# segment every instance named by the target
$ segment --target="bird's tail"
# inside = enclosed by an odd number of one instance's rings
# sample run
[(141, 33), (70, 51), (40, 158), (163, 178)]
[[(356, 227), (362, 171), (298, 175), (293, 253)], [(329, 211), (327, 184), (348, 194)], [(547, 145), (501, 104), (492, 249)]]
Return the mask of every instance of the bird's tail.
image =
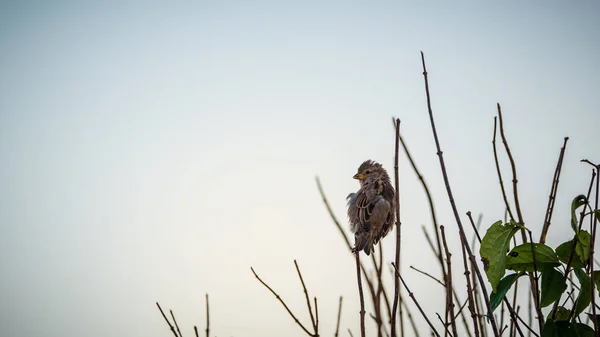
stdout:
[(359, 251), (363, 251), (368, 255), (370, 255), (370, 253), (373, 249), (372, 245), (370, 242), (368, 235), (364, 234), (362, 235), (356, 235), (355, 238), (355, 246), (352, 251), (354, 252)]

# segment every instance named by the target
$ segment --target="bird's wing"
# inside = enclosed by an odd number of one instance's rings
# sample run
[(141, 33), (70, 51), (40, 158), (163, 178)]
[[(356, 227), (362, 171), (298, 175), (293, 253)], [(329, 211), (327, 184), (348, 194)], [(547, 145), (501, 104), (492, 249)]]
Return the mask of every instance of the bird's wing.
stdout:
[(377, 243), (381, 237), (385, 236), (391, 227), (390, 225), (389, 216), (391, 212), (391, 203), (381, 196), (379, 196), (374, 203), (371, 212), (370, 217), (371, 229), (372, 227), (371, 235), (373, 243)]

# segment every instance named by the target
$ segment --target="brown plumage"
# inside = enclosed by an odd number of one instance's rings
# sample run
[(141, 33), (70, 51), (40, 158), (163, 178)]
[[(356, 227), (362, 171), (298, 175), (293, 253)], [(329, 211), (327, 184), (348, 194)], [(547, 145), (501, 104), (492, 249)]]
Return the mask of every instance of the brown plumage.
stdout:
[(355, 245), (353, 252), (363, 250), (368, 256), (373, 249), (373, 246), (379, 242), (391, 229), (395, 221), (394, 206), (394, 201), (395, 191), (386, 170), (379, 163), (369, 160), (367, 160), (360, 165), (357, 173), (353, 178), (358, 179), (361, 186), (357, 193), (350, 193), (347, 198), (348, 202), (348, 215), (351, 229), (355, 236)]

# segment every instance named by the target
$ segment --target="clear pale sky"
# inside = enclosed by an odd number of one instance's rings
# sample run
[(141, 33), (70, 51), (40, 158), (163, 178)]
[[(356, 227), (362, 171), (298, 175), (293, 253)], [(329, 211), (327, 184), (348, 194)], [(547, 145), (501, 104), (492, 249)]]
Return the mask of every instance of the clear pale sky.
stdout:
[[(591, 167), (578, 162), (583, 158), (600, 162), (598, 94), (600, 90), (600, 3), (596, 1), (511, 1), (500, 3), (420, 2), (296, 1), (90, 2), (1, 2), (0, 12), (0, 336), (170, 336), (170, 332), (155, 306), (156, 301), (174, 310), (184, 334), (191, 337), (193, 324), (204, 330), (204, 293), (211, 294), (211, 336), (304, 336), (274, 297), (253, 278), (250, 265), (281, 295), (304, 323), (309, 323), (303, 295), (292, 261), (297, 258), (311, 295), (318, 297), (322, 335), (333, 335), (338, 298), (344, 296), (342, 327), (359, 335), (358, 304), (353, 260), (322, 204), (313, 178), (319, 175), (335, 212), (345, 226), (345, 196), (359, 187), (352, 177), (362, 160), (378, 160), (392, 172), (394, 139), (391, 116), (402, 118), (401, 129), (435, 196), (438, 215), (456, 245), (458, 236), (443, 186), (427, 114), (419, 51), (426, 53), (435, 118), (460, 213), (483, 213), (484, 228), (502, 217), (504, 209), (495, 171), (491, 143), (496, 102), (502, 103), (508, 138), (516, 159), (525, 223), (539, 234), (557, 157), (564, 136), (570, 136), (549, 243), (553, 248), (569, 235), (568, 218), (570, 199), (586, 190)], [(415, 175), (402, 155), (400, 164), (404, 276), (431, 315), (443, 311), (442, 290), (434, 282), (409, 269), (410, 264), (439, 275), (420, 226), (431, 226), (426, 199)], [(393, 251), (393, 233), (383, 241), (388, 261)]]

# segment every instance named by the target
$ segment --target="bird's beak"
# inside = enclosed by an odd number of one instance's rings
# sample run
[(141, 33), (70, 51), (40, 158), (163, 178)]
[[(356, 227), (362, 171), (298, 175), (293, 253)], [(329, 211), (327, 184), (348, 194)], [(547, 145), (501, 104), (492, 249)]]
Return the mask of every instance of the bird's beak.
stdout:
[(363, 180), (365, 179), (365, 175), (363, 174), (358, 173), (354, 175), (353, 178), (359, 180)]

